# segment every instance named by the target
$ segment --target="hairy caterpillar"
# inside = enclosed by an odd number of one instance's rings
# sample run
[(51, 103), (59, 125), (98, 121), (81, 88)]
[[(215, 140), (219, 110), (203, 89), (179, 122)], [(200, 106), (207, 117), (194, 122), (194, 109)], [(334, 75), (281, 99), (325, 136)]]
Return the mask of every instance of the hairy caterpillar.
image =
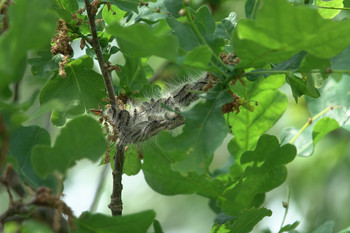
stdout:
[(187, 107), (200, 98), (198, 92), (208, 89), (208, 84), (212, 85), (212, 77), (207, 73), (197, 81), (185, 84), (174, 90), (168, 96), (157, 99), (152, 98), (147, 102), (143, 102), (138, 106), (131, 106), (128, 110), (122, 107), (116, 110), (112, 108), (107, 108), (104, 119), (112, 126), (113, 131), (117, 133), (117, 137), (120, 143), (125, 145), (131, 143), (137, 143), (142, 142), (156, 135), (163, 130), (170, 130), (184, 124), (184, 119), (180, 114), (181, 110)]

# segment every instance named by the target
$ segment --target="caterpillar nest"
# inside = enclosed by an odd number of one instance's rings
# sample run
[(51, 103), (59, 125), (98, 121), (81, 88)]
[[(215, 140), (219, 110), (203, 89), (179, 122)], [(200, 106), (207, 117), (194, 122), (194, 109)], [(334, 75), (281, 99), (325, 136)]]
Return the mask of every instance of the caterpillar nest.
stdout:
[(199, 99), (199, 91), (206, 91), (213, 86), (212, 76), (207, 73), (197, 81), (191, 83), (187, 83), (183, 85), (171, 92), (166, 96), (156, 100), (152, 98), (147, 102), (143, 102), (138, 106), (131, 105), (128, 110), (122, 105), (116, 110), (111, 107), (105, 111), (103, 118), (112, 127), (115, 140), (122, 144), (137, 143), (145, 141), (153, 136), (157, 135), (161, 131), (174, 129), (184, 124), (184, 118), (179, 114), (181, 110), (189, 106), (197, 100)]

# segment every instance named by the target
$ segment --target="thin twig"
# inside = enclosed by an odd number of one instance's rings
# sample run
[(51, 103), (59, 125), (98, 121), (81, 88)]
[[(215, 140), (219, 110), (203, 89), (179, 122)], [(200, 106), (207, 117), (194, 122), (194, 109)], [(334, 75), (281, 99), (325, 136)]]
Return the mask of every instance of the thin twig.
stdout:
[(288, 213), (290, 200), (290, 190), (291, 189), (287, 188), (287, 201), (282, 203), (284, 204), (283, 205), (285, 209), (284, 215), (282, 221), (280, 228), (280, 229), (279, 233), (281, 232), (281, 230), (283, 227), (286, 217)]
[(109, 170), (108, 167), (109, 166), (104, 166), (103, 170), (100, 173), (99, 179), (98, 181), (98, 185), (97, 185), (93, 200), (90, 206), (89, 211), (91, 212), (95, 212), (97, 209), (102, 192), (106, 175), (107, 171)]
[(328, 107), (316, 115), (312, 118), (309, 118), (308, 120), (295, 136), (293, 137), (289, 143), (292, 144), (294, 143), (296, 139), (300, 136), (302, 132), (318, 118), (322, 116), (324, 114), (330, 110), (333, 110), (335, 108), (343, 108), (340, 106), (330, 106)]
[(94, 50), (99, 64), (104, 81), (108, 96), (110, 100), (111, 104), (113, 108), (118, 108), (116, 101), (112, 80), (110, 71), (108, 69), (108, 65), (105, 61), (103, 57), (98, 37), (97, 32), (95, 21), (95, 13), (92, 12), (92, 6), (89, 1), (90, 0), (85, 0), (86, 9), (89, 21), (92, 36), (91, 43), (90, 43)]
[(0, 151), (0, 170), (5, 162), (6, 158), (9, 148), (9, 135), (7, 131), (6, 125), (5, 124), (5, 120), (4, 120), (2, 115), (0, 115), (0, 135), (2, 138), (2, 145)]
[(121, 143), (117, 143), (115, 156), (114, 157), (114, 168), (112, 173), (113, 179), (113, 189), (111, 197), (111, 201), (108, 207), (110, 208), (113, 216), (117, 216), (122, 214), (123, 205), (122, 200), (122, 191), (123, 187), (122, 182), (123, 166), (124, 162), (125, 144)]

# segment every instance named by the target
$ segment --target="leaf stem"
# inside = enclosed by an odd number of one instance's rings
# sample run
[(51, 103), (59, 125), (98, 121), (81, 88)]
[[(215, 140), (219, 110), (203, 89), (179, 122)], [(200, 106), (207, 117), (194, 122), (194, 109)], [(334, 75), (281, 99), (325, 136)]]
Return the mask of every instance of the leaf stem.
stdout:
[(350, 10), (350, 8), (346, 7), (340, 8), (342, 7), (334, 7), (320, 6), (315, 5), (316, 8), (328, 9), (333, 10)]
[(110, 100), (111, 104), (113, 108), (118, 108), (118, 106), (116, 100), (111, 76), (111, 72), (108, 69), (108, 65), (105, 61), (103, 57), (100, 45), (95, 22), (95, 15), (92, 11), (92, 6), (89, 1), (90, 0), (85, 0), (86, 9), (89, 21), (92, 37), (91, 41), (91, 45), (93, 48), (97, 57), (97, 58), (101, 71), (104, 81), (108, 96)]
[(253, 71), (255, 70), (246, 73), (246, 75), (249, 74), (282, 74), (297, 73), (350, 73), (350, 70), (333, 70), (329, 71), (325, 70), (324, 71), (320, 70), (316, 70), (314, 69), (312, 70), (300, 70), (293, 72), (295, 71), (289, 70), (261, 70)]
[(287, 201), (285, 202), (283, 202), (283, 207), (285, 207), (285, 210), (284, 215), (282, 220), (280, 229), (279, 233), (280, 233), (283, 227), (286, 217), (288, 213), (290, 200), (290, 190), (291, 189), (287, 188)]
[(312, 118), (309, 118), (307, 122), (304, 125), (299, 131), (292, 139), (292, 140), (288, 143), (293, 144), (295, 141), (306, 128), (310, 125), (318, 118), (330, 110), (333, 110), (335, 108), (343, 108), (340, 106), (330, 106), (328, 107), (316, 115)]
[[(201, 33), (193, 20), (192, 15), (189, 10), (188, 7), (184, 7), (186, 14), (186, 16), (189, 21), (192, 28), (196, 34), (202, 44), (207, 45), (212, 55), (216, 61), (218, 61), (219, 65), (220, 63), (222, 67), (226, 67), (226, 65), (214, 52), (211, 47), (210, 47)], [(224, 78), (228, 78), (227, 74), (220, 72), (226, 77)], [(212, 65), (216, 66), (214, 64), (212, 64)], [(210, 62), (212, 63), (212, 61)]]

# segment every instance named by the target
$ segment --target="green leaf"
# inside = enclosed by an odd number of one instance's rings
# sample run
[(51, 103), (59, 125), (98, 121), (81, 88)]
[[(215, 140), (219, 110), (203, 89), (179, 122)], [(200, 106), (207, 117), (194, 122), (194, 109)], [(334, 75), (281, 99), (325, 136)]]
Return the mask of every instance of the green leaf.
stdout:
[(266, 216), (270, 216), (272, 215), (272, 211), (264, 208), (258, 209), (252, 208), (254, 209), (244, 210), (237, 219), (231, 221), (220, 226), (219, 225), (215, 225), (212, 229), (211, 233), (247, 233), (251, 232), (255, 225), (259, 222)]
[(159, 222), (160, 221), (154, 220), (153, 224), (154, 232), (155, 233), (164, 233), (164, 231), (163, 231)]
[(32, 149), (31, 160), (34, 168), (40, 177), (46, 177), (47, 175), (52, 173), (56, 170), (62, 174), (66, 174), (68, 168), (72, 167), (76, 162), (78, 160), (85, 158), (89, 159), (92, 161), (97, 161), (103, 154), (106, 148), (106, 143), (105, 139), (102, 135), (99, 123), (95, 120), (87, 116), (81, 116), (75, 118), (66, 124), (66, 126), (61, 129), (61, 133), (57, 138), (55, 144), (52, 148), (48, 145), (37, 145)]
[(162, 150), (151, 142), (147, 142), (142, 151), (144, 156), (144, 161), (142, 165), (142, 169), (147, 183), (151, 188), (157, 192), (165, 195), (188, 194), (197, 193), (203, 196), (209, 197), (214, 199), (218, 198), (223, 190), (223, 187), (220, 181), (214, 179), (207, 175), (199, 175), (195, 173), (190, 173), (186, 175), (177, 171), (174, 171), (171, 167), (172, 163), (177, 159), (176, 154), (172, 154)]
[[(333, 110), (330, 110), (321, 115), (318, 119), (313, 120), (312, 124), (306, 128), (294, 142), (298, 151), (298, 155), (307, 156), (312, 155), (316, 143), (325, 135), (334, 130), (340, 127), (350, 131), (349, 115), (348, 114), (350, 107), (349, 100), (350, 102), (350, 97), (348, 94), (350, 90), (350, 83), (348, 75), (344, 75), (338, 84), (333, 78), (328, 78), (325, 82), (324, 86), (320, 89), (321, 96), (317, 99), (307, 98), (308, 106), (312, 116), (315, 116), (331, 106), (338, 106), (342, 108), (335, 107)], [(281, 138), (284, 143), (288, 143), (300, 130), (294, 127), (290, 127), (282, 130)]]
[(138, 7), (140, 2), (140, 0), (110, 0), (110, 2), (114, 4), (120, 8), (121, 10), (129, 12), (132, 11), (136, 12), (138, 11)]
[(235, 68), (247, 68), (252, 67), (259, 68), (271, 63), (278, 63), (286, 60), (296, 54), (296, 52), (292, 51), (272, 50), (261, 45), (255, 42), (248, 40), (242, 40), (237, 37), (236, 31), (234, 31), (232, 40), (233, 40), (234, 47), (236, 55), (241, 59), (240, 63)]
[(125, 154), (125, 159), (123, 167), (123, 173), (130, 176), (138, 174), (141, 168), (141, 159), (140, 159), (136, 148), (129, 148)]
[(53, 177), (49, 177), (44, 180), (40, 178), (34, 170), (33, 166), (30, 160), (32, 148), (36, 145), (50, 146), (51, 142), (49, 133), (45, 129), (35, 126), (31, 126), (27, 127), (21, 127), (13, 131), (10, 136), (9, 154), (17, 159), (18, 165), (18, 171), (21, 178), (34, 188), (37, 188), (44, 185), (53, 189), (56, 189), (57, 185), (57, 181)]
[[(339, 128), (339, 125), (337, 121), (328, 117), (326, 117), (321, 119), (313, 121), (312, 125), (305, 129), (294, 142), (293, 144), (297, 147), (298, 155), (303, 156), (308, 156), (312, 155), (315, 147), (317, 143), (322, 137), (331, 132)], [(291, 140), (299, 131), (299, 129), (294, 127), (289, 127), (282, 130), (281, 137), (283, 143), (287, 143), (291, 141)]]
[(105, 5), (102, 11), (102, 17), (107, 24), (112, 24), (116, 22), (120, 22), (120, 21), (124, 16), (127, 13), (114, 5), (111, 5), (110, 11), (109, 9), (108, 11), (108, 7), (109, 6)]
[(350, 46), (348, 46), (343, 52), (336, 56), (331, 59), (331, 68), (334, 70), (349, 70), (350, 58)]
[(143, 91), (142, 90), (146, 88), (150, 88), (150, 86), (149, 82), (146, 78), (146, 76), (140, 59), (138, 58), (131, 58), (125, 55), (124, 54), (125, 60), (125, 64), (122, 68), (120, 66), (121, 72), (117, 72), (120, 79), (120, 87), (125, 91), (128, 96), (132, 94), (136, 91), (143, 93)]
[(292, 224), (288, 224), (284, 226), (280, 229), (279, 233), (284, 232), (289, 232), (293, 230), (298, 226), (300, 222), (298, 221), (296, 221)]
[(50, 100), (57, 99), (66, 106), (65, 112), (54, 108), (52, 115), (52, 123), (58, 126), (64, 125), (67, 118), (71, 118), (77, 115), (80, 115), (86, 112), (91, 108), (97, 108), (97, 107), (105, 95), (104, 88), (104, 83), (101, 75), (92, 70), (93, 62), (90, 58), (86, 57), (73, 61), (67, 65), (65, 69), (67, 74), (65, 78), (63, 78), (57, 75), (49, 81), (47, 83), (40, 93), (40, 104), (44, 104)]
[(197, 10), (194, 15), (195, 17), (195, 21), (196, 26), (201, 34), (204, 38), (208, 44), (212, 44), (211, 43), (214, 39), (214, 37), (213, 36), (216, 29), (216, 24), (214, 19), (208, 7), (207, 6), (203, 6)]
[(328, 221), (326, 222), (313, 231), (311, 232), (314, 233), (333, 233), (334, 223), (334, 221)]
[(182, 64), (193, 68), (203, 69), (204, 70), (208, 69), (208, 65), (210, 61), (212, 54), (209, 47), (207, 46), (201, 46), (194, 49), (187, 54)]
[(71, 232), (76, 233), (124, 233), (128, 232), (139, 233), (145, 233), (152, 224), (154, 220), (155, 216), (155, 212), (150, 210), (134, 214), (122, 216), (117, 216), (113, 217), (101, 214), (92, 214), (88, 212), (84, 212), (79, 218), (75, 219), (75, 225), (76, 229)]
[(156, 34), (152, 27), (145, 24), (135, 24), (131, 26), (127, 27), (123, 27), (116, 23), (106, 28), (107, 32), (115, 36), (117, 39), (118, 44), (122, 52), (131, 57), (147, 57), (153, 55), (157, 56), (162, 57), (171, 61), (176, 61), (178, 42), (174, 36), (170, 35), (160, 35)]
[[(231, 36), (232, 32), (236, 26), (237, 22), (237, 16), (235, 12), (231, 12), (228, 17), (224, 18), (220, 23), (216, 25), (216, 30), (214, 36), (216, 38), (221, 38), (227, 40), (229, 40), (231, 44)], [(232, 47), (232, 44), (231, 45)]]
[(173, 33), (177, 38), (179, 42), (179, 46), (183, 49), (187, 51), (191, 51), (192, 50), (200, 45), (200, 42), (196, 35), (191, 26), (188, 22), (183, 23), (179, 21), (172, 17), (167, 18), (167, 20), (170, 27), (174, 29)]
[(255, 19), (256, 15), (256, 13), (260, 4), (260, 0), (247, 0), (245, 4), (245, 13), (247, 18), (251, 18)]
[(347, 228), (336, 233), (349, 233), (350, 231), (350, 227)]
[[(29, 219), (30, 220), (25, 221), (22, 225), (20, 231), (22, 233), (30, 233), (34, 232), (43, 233), (53, 233), (54, 231), (45, 223)], [(18, 230), (17, 232), (19, 232)]]
[(209, 91), (204, 102), (197, 103), (191, 110), (182, 113), (185, 119), (185, 125), (181, 134), (175, 137), (174, 137), (168, 132), (162, 132), (156, 137), (156, 142), (163, 150), (177, 154), (179, 159), (173, 166), (174, 169), (183, 172), (190, 172), (194, 171), (199, 173), (203, 173), (207, 170), (208, 164), (208, 160), (224, 139), (227, 133), (227, 126), (223, 117), (221, 107), (224, 104), (232, 100), (232, 98), (221, 84), (217, 84), (214, 88)]
[(55, 0), (58, 5), (64, 9), (70, 12), (72, 12), (76, 11), (79, 7), (77, 1), (78, 0)]
[(239, 179), (239, 180), (231, 185), (225, 190), (224, 195), (230, 202), (220, 200), (218, 203), (222, 208), (224, 212), (230, 215), (237, 215), (245, 208), (259, 207), (263, 202), (265, 193), (277, 187), (283, 183), (287, 176), (287, 170), (284, 165), (290, 162), (295, 158), (296, 150), (294, 146), (289, 144), (280, 147), (278, 140), (275, 136), (268, 135), (264, 135), (259, 138), (255, 151), (246, 151), (241, 158), (241, 163), (247, 166), (243, 174)]
[(55, 23), (56, 23), (54, 15), (48, 10), (49, 6), (48, 1), (35, 0), (31, 1), (19, 1), (14, 4), (10, 4), (8, 9), (9, 21), (9, 29), (0, 36), (0, 75), (1, 79), (0, 86), (1, 91), (10, 83), (18, 80), (22, 78), (26, 65), (26, 55), (28, 50), (44, 48), (48, 45), (55, 30)]
[(31, 66), (31, 71), (33, 75), (39, 78), (46, 79), (48, 79), (52, 77), (58, 69), (59, 68), (58, 63), (61, 60), (60, 55), (53, 56), (51, 52), (47, 51), (41, 51), (43, 52), (38, 52), (38, 57), (36, 57), (28, 59), (28, 62)]
[[(145, 20), (154, 22), (163, 19), (167, 18), (170, 16), (175, 17), (179, 17), (179, 12), (182, 7), (183, 7), (183, 3), (181, 1), (175, 0), (159, 0), (154, 3), (152, 2), (148, 2), (148, 7), (144, 6), (139, 8), (139, 17)], [(159, 9), (159, 12), (153, 10), (155, 9)]]
[[(251, 100), (257, 102), (258, 104), (252, 112), (246, 109), (241, 107), (239, 114), (230, 114), (229, 118), (229, 122), (232, 127), (232, 132), (235, 136), (233, 139), (239, 147), (245, 150), (252, 149), (261, 135), (273, 126), (278, 119), (282, 116), (287, 106), (288, 101), (286, 96), (277, 89), (285, 83), (283, 76), (279, 75), (280, 76), (271, 76), (268, 78), (261, 78), (253, 82), (247, 81), (245, 86), (238, 82), (233, 87), (232, 91), (242, 97), (247, 101)], [(229, 148), (230, 152), (235, 156), (239, 156), (236, 152), (236, 148)]]
[[(346, 28), (350, 27), (350, 20), (338, 21), (327, 20), (322, 18), (315, 9), (308, 8), (304, 6), (293, 6), (285, 0), (263, 0), (261, 9), (258, 11), (256, 20), (240, 20), (237, 26), (237, 37), (241, 40), (246, 40), (244, 45), (248, 47), (250, 43), (259, 50), (255, 52), (260, 56), (267, 54), (270, 58), (272, 54), (281, 55), (292, 52), (296, 53), (303, 50), (315, 56), (323, 58), (329, 58), (336, 55), (342, 51), (350, 44), (350, 39), (347, 35)], [(243, 61), (246, 55), (237, 51), (238, 55)], [(264, 48), (256, 47), (257, 44)], [(280, 25), (289, 25), (287, 27)], [(242, 44), (236, 47), (239, 48)]]
[(311, 77), (299, 78), (298, 76), (291, 74), (287, 74), (286, 77), (286, 82), (290, 85), (294, 99), (295, 99), (296, 103), (298, 102), (298, 98), (304, 95), (316, 98), (318, 98), (320, 95), (319, 91), (314, 87), (313, 82), (307, 81), (311, 79)]
[(322, 0), (316, 0), (315, 5), (317, 6), (324, 7), (326, 8), (319, 8), (318, 11), (320, 15), (324, 18), (329, 19), (333, 18), (340, 13), (341, 10), (339, 9), (326, 9), (327, 7), (332, 8), (342, 8), (344, 7), (343, 0), (332, 0), (328, 1)]
[(288, 71), (297, 71), (299, 68), (303, 60), (307, 54), (306, 52), (302, 51), (301, 51), (289, 59), (279, 63), (275, 64), (272, 65), (273, 69), (261, 69), (253, 70), (245, 74), (248, 80), (254, 81), (255, 80), (262, 76), (267, 77), (276, 73), (276, 71), (280, 71), (284, 73)]

